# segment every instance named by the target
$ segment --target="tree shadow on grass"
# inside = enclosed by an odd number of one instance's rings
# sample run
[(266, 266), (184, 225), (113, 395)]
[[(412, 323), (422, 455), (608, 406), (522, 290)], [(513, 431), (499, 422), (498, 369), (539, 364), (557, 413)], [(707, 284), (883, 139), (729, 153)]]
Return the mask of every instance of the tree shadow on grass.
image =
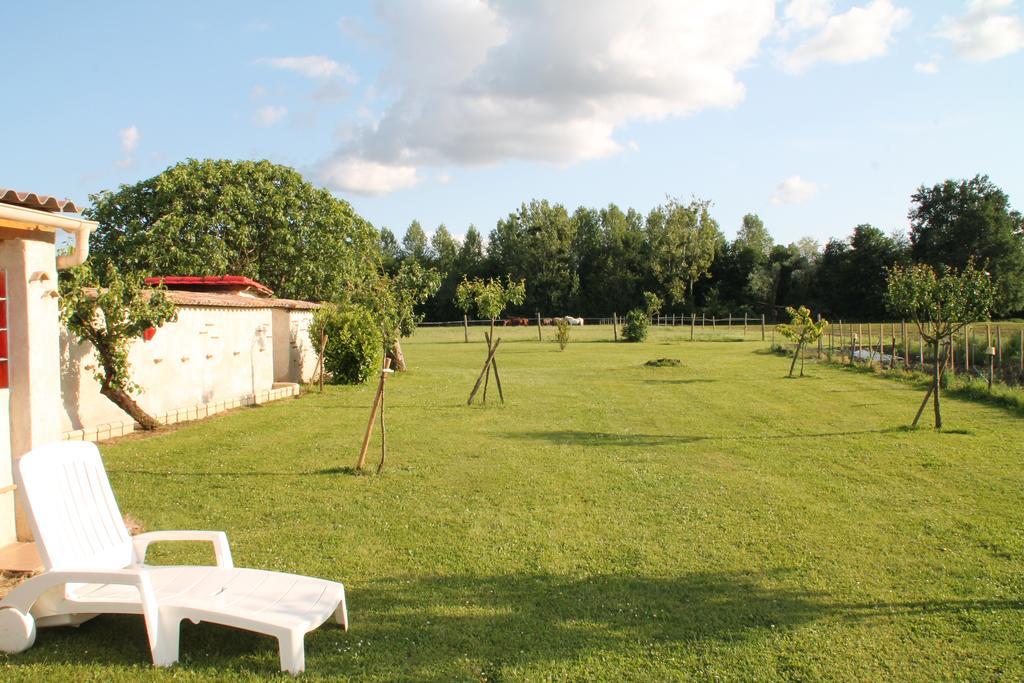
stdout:
[(795, 434), (735, 435), (683, 435), (632, 433), (613, 433), (575, 430), (562, 430), (519, 432), (505, 433), (506, 437), (514, 440), (521, 439), (547, 442), (558, 445), (601, 446), (651, 446), (694, 443), (699, 442), (729, 442), (775, 440), (812, 439), (827, 437), (839, 437), (895, 433), (905, 431), (899, 427), (881, 429), (836, 431)]
[[(706, 650), (708, 646), (772, 639), (807, 624), (827, 620), (838, 623), (913, 616), (1024, 609), (1024, 601), (980, 599), (892, 602), (835, 603), (826, 594), (775, 586), (788, 572), (776, 570), (767, 572), (699, 572), (670, 577), (617, 574), (586, 576), (527, 574), (385, 577), (348, 589), (348, 601), (352, 630), (346, 634), (331, 623), (306, 636), (307, 673), (315, 677), (351, 677), (405, 680), (499, 679), (510, 669), (523, 674), (523, 667), (552, 670), (586, 660), (615, 662), (633, 656), (639, 665), (659, 645)], [(105, 614), (77, 628), (40, 629), (35, 647), (22, 654), (1, 658), (9, 666), (37, 664), (114, 666), (138, 673), (149, 666), (149, 655), (142, 617)], [(185, 621), (181, 631), (181, 667), (187, 673), (217, 677), (273, 675), (278, 671), (277, 643), (268, 637), (210, 624), (193, 625)]]
[(649, 379), (639, 380), (646, 384), (665, 384), (682, 385), (704, 383), (713, 383), (719, 381), (714, 379), (696, 378), (692, 379)]

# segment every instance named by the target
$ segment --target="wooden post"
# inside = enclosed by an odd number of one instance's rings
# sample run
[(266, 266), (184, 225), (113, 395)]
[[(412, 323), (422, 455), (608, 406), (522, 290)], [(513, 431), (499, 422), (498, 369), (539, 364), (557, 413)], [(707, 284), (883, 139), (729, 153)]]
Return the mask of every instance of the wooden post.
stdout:
[(467, 404), (468, 405), (472, 404), (473, 399), (484, 379), (485, 373), (489, 375), (488, 370), (490, 368), (493, 357), (501, 340), (499, 337), (490, 349), (488, 356), (468, 399)]
[(766, 315), (762, 314), (761, 319), (761, 331), (762, 341), (765, 341), (765, 316)]
[(991, 326), (989, 323), (986, 327), (986, 353), (989, 357), (988, 388), (991, 392), (993, 382), (994, 368), (995, 354), (992, 348), (992, 337)]
[(539, 312), (537, 312), (536, 317), (538, 333), (538, 340), (542, 342), (542, 329), (541, 318)]
[[(820, 360), (823, 352), (823, 348), (824, 340), (819, 336), (818, 340), (817, 349), (817, 357), (820, 362)], [(817, 315), (817, 321), (820, 325), (821, 319), (821, 315), (819, 312)]]
[(691, 341), (695, 340), (694, 339), (695, 317), (695, 313), (691, 314), (690, 338)]
[(328, 337), (325, 333), (322, 333), (321, 340), (318, 363), (319, 391), (322, 394), (324, 385), (324, 372), (325, 368), (324, 359), (325, 350)]
[(971, 346), (969, 334), (969, 325), (964, 327), (964, 369), (967, 374), (970, 374), (970, 358)]
[(613, 326), (613, 337), (614, 341), (618, 341), (617, 332), (617, 313), (613, 311), (613, 320), (612, 318)]
[[(503, 390), (501, 384), (495, 355), (491, 355), (491, 362), (493, 369), (495, 378), (499, 393), (499, 397), (502, 403), (504, 403)], [(490, 335), (485, 333), (485, 335), (489, 348), (492, 342)], [(485, 381), (485, 400), (486, 398), (486, 379)]]
[(715, 332), (717, 328), (716, 323), (716, 318), (713, 314), (712, 319), (713, 332), (714, 330)]
[(372, 405), (370, 417), (356, 466), (357, 471), (361, 470), (364, 465), (370, 439), (372, 435), (373, 428), (379, 406), (384, 393), (384, 386), (387, 375), (392, 372), (390, 369), (391, 362), (390, 358), (385, 357), (377, 391)]
[(468, 314), (464, 314), (464, 338), (465, 343), (469, 343), (468, 336)]
[(705, 330), (706, 322), (706, 313), (702, 311), (702, 334)]
[(380, 388), (381, 395), (380, 406), (380, 421), (381, 443), (381, 457), (376, 471), (376, 475), (380, 475), (384, 466), (386, 459), (386, 438), (385, 415), (385, 407), (386, 403), (385, 390), (384, 374), (382, 371), (382, 378)]
[(902, 349), (903, 355), (904, 369), (909, 371), (909, 353), (907, 331), (905, 320), (901, 322)]
[(890, 367), (889, 365), (890, 370), (895, 369), (896, 363), (896, 332), (895, 323), (893, 323), (891, 327), (891, 345)]
[(1002, 349), (1001, 332), (1001, 328), (998, 324), (996, 327), (996, 344), (997, 360), (999, 369), (1002, 374), (1003, 368), (1003, 358)]

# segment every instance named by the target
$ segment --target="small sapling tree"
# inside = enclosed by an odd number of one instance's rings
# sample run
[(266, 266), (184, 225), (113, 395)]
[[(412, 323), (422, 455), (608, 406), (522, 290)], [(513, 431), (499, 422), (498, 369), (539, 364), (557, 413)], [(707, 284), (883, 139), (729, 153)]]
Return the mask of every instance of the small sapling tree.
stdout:
[(94, 348), (99, 361), (94, 375), (100, 386), (100, 392), (130, 416), (145, 430), (155, 430), (160, 424), (136, 403), (132, 395), (142, 390), (132, 379), (129, 352), (132, 341), (143, 336), (145, 331), (175, 319), (175, 308), (161, 289), (143, 288), (143, 275), (136, 273), (121, 273), (108, 261), (99, 278), (89, 263), (65, 271), (60, 280), (60, 310), (62, 321), (79, 343), (89, 342)]
[(564, 350), (570, 341), (570, 330), (571, 326), (565, 318), (558, 318), (556, 322), (556, 340), (560, 346), (560, 350)]
[(498, 341), (494, 336), (494, 325), (496, 320), (509, 305), (519, 305), (525, 300), (525, 280), (513, 281), (510, 276), (503, 282), (500, 278), (483, 280), (479, 278), (469, 280), (464, 277), (456, 290), (456, 305), (463, 310), (475, 309), (478, 315), (490, 321), (490, 332), (485, 335), (488, 349), (487, 359), (467, 402), (471, 404), (481, 382), (484, 381), (484, 402), (492, 366), (502, 401), (503, 396), (494, 355), (497, 349)]
[(803, 305), (796, 309), (787, 306), (787, 312), (790, 316), (790, 323), (777, 325), (777, 330), (785, 337), (796, 343), (796, 347), (788, 376), (792, 378), (797, 358), (799, 357), (801, 363), (800, 376), (804, 376), (804, 362), (802, 352), (803, 346), (816, 342), (822, 336), (829, 323), (824, 318), (815, 322), (809, 309)]
[(917, 264), (904, 268), (896, 265), (888, 271), (886, 298), (890, 309), (896, 314), (914, 321), (923, 340), (931, 347), (934, 363), (931, 385), (913, 421), (915, 427), (929, 399), (934, 399), (934, 427), (939, 430), (942, 426), (940, 407), (940, 384), (942, 368), (946, 362), (939, 358), (941, 345), (947, 342), (966, 325), (978, 320), (987, 319), (995, 298), (995, 292), (990, 274), (976, 269), (970, 260), (961, 272), (945, 266), (938, 273), (926, 264)]
[(371, 302), (381, 322), (381, 329), (387, 355), (392, 358), (394, 370), (406, 371), (406, 365), (400, 342), (400, 338), (411, 336), (424, 316), (416, 312), (415, 307), (423, 303), (437, 292), (441, 285), (442, 275), (432, 268), (425, 268), (416, 261), (405, 260), (394, 276), (383, 274), (371, 295)]

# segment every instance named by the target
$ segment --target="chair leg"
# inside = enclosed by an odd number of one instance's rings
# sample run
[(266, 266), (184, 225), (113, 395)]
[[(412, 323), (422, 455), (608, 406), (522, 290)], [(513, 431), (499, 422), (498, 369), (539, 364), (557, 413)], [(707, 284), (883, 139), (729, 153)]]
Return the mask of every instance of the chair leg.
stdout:
[(303, 671), (305, 667), (304, 656), (304, 640), (305, 632), (296, 630), (290, 630), (278, 637), (280, 654), (281, 670), (287, 672), (292, 675), (297, 675)]
[(349, 627), (347, 610), (347, 606), (344, 589), (342, 589), (340, 602), (334, 613), (336, 622), (340, 625), (343, 631), (348, 631)]
[(180, 625), (181, 617), (160, 614), (158, 618), (156, 645), (152, 649), (152, 657), (154, 666), (161, 667), (168, 667), (176, 663), (179, 657)]

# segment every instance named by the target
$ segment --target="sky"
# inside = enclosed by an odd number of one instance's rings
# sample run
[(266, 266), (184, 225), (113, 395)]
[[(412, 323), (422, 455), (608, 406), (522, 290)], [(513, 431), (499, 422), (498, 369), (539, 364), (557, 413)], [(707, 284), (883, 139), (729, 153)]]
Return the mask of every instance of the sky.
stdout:
[(0, 109), (5, 134), (0, 185), (88, 202), (88, 195), (145, 179), (186, 158), (266, 159), (294, 167), (316, 186), (326, 187), (378, 227), (388, 226), (400, 237), (414, 218), (430, 233), (442, 222), (457, 237), (472, 223), (484, 232), (530, 199), (597, 208), (613, 203), (646, 212), (669, 197), (710, 199), (724, 234), (733, 237), (745, 213), (757, 213), (778, 242), (847, 237), (860, 222), (905, 232), (911, 196), (918, 186), (985, 173), (1024, 210), (1024, 7), (1012, 0), (629, 0), (382, 0), (378, 2), (38, 2), (3, 9), (11, 27), (0, 44), (6, 102)]

